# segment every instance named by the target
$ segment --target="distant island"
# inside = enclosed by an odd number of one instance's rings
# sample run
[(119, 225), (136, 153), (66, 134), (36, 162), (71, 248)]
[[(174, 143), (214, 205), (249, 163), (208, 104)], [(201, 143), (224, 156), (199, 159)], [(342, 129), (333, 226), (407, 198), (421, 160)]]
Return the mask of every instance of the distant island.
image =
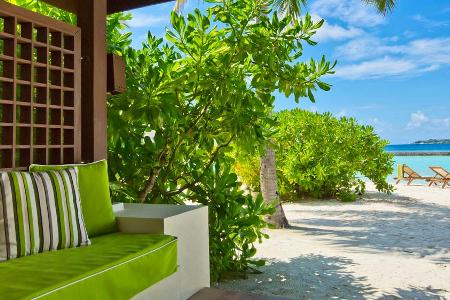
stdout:
[(430, 139), (426, 140), (422, 140), (416, 141), (412, 144), (450, 144), (450, 139)]

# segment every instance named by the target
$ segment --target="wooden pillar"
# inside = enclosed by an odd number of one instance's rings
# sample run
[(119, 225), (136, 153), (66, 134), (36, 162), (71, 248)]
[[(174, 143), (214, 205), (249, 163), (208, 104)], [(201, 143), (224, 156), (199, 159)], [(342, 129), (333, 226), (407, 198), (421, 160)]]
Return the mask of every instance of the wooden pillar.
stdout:
[(106, 105), (107, 97), (107, 86), (106, 82), (107, 70), (106, 41), (106, 26), (107, 0), (80, 0), (79, 10), (77, 15), (78, 25), (81, 29), (82, 64), (81, 73), (82, 134), (82, 161), (87, 162), (107, 158), (107, 109)]

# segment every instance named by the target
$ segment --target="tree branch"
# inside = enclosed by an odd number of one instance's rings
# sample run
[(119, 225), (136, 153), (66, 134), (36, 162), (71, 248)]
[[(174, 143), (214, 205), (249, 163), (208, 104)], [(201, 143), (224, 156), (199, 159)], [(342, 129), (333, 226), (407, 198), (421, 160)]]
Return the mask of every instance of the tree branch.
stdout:
[(168, 192), (164, 192), (165, 197), (166, 196), (172, 196), (177, 195), (181, 193), (185, 190), (189, 188), (194, 187), (206, 173), (206, 171), (210, 168), (212, 164), (215, 160), (221, 149), (226, 147), (229, 146), (232, 141), (235, 137), (234, 133), (227, 142), (216, 147), (216, 148), (211, 154), (211, 156), (207, 164), (205, 165), (204, 170), (200, 176), (196, 178), (193, 182), (188, 182), (176, 190)]
[(157, 178), (160, 172), (167, 153), (167, 141), (164, 147), (164, 148), (160, 153), (158, 157), (158, 166), (152, 169), (152, 170), (149, 177), (146, 182), (143, 190), (141, 190), (138, 194), (138, 198), (139, 202), (144, 203), (148, 194), (152, 191), (155, 184)]

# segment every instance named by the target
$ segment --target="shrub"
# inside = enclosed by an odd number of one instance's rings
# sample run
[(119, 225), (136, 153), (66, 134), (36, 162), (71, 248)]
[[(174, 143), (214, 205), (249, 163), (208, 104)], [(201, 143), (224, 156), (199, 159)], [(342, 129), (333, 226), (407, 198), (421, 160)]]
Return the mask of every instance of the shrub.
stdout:
[(195, 186), (185, 197), (193, 196), (196, 201), (209, 207), (210, 247), (211, 278), (215, 279), (233, 276), (245, 276), (245, 272), (251, 270), (253, 266), (261, 266), (265, 261), (252, 259), (256, 252), (255, 243), (260, 242), (269, 236), (260, 230), (267, 226), (263, 216), (272, 214), (275, 208), (266, 204), (260, 194), (254, 199), (251, 195), (245, 194), (237, 180), (237, 175), (230, 171), (231, 165), (229, 160), (222, 162), (217, 161), (214, 166), (208, 169), (202, 185)]
[[(274, 140), (276, 146), (278, 178), (281, 196), (285, 199), (293, 196), (310, 196), (315, 198), (332, 197), (337, 197), (342, 200), (354, 200), (357, 196), (365, 191), (365, 181), (363, 176), (371, 180), (379, 191), (386, 192), (392, 192), (392, 186), (387, 183), (387, 176), (393, 172), (393, 156), (385, 152), (384, 147), (389, 143), (375, 134), (372, 127), (360, 125), (352, 118), (335, 118), (329, 113), (320, 114), (298, 109), (281, 111), (277, 114), (278, 124)], [(247, 164), (245, 170), (237, 169), (239, 175), (248, 173), (248, 169), (258, 169), (258, 165)], [(244, 183), (249, 177), (243, 176)]]
[(384, 151), (384, 147), (389, 143), (375, 134), (372, 127), (359, 125), (355, 119), (345, 117), (338, 119), (327, 113), (322, 114), (296, 109), (289, 111), (283, 111), (277, 114), (279, 124), (276, 138), (278, 161), (278, 167), (283, 175), (284, 180), (288, 182), (288, 187), (293, 188), (299, 192), (311, 195), (315, 197), (332, 197), (336, 196), (343, 200), (349, 200), (354, 199), (356, 194), (365, 192), (365, 181), (357, 176), (360, 174), (373, 181), (379, 191), (389, 192), (393, 189), (387, 182), (387, 176), (393, 172), (392, 156)]

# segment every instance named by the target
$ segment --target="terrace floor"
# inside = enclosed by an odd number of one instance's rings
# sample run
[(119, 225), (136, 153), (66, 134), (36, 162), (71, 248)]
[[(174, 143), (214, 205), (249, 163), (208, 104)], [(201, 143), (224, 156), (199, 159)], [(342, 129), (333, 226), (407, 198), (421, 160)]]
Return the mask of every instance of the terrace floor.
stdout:
[(219, 284), (218, 288), (272, 296), (282, 296), (297, 299), (450, 299), (450, 188), (444, 189), (432, 187), (400, 185), (393, 195), (380, 194), (370, 187), (364, 199), (351, 203), (344, 203), (336, 201), (310, 201), (283, 205), (292, 228), (284, 230), (267, 230), (271, 237), (259, 246), (258, 256), (268, 259), (268, 264), (262, 268), (263, 274), (250, 275), (247, 280), (230, 281)]

